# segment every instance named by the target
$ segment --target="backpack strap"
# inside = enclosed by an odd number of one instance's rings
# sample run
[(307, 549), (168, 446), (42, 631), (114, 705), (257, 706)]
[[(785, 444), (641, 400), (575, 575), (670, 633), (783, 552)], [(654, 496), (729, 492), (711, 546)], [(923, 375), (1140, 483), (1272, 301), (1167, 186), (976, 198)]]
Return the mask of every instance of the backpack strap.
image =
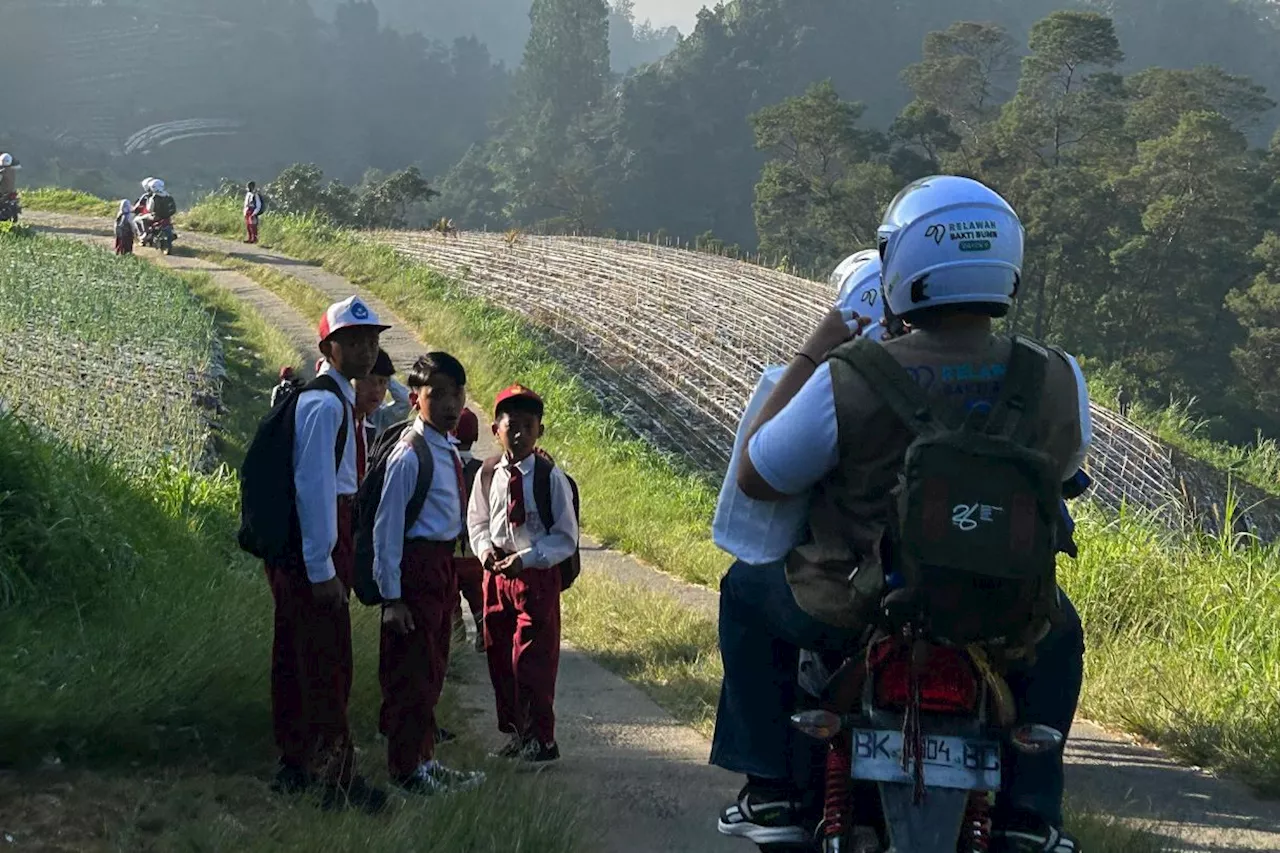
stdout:
[(337, 381), (330, 374), (320, 374), (302, 388), (299, 392), (311, 390), (327, 390), (337, 396), (342, 404), (342, 421), (337, 436), (335, 447), (335, 470), (340, 469), (343, 461), (348, 432), (348, 410), (350, 406)]
[(1020, 336), (1015, 336), (1000, 395), (987, 418), (984, 431), (993, 435), (1000, 435), (1021, 444), (1029, 444), (1037, 427), (1037, 417), (1042, 400), (1048, 360), (1048, 350), (1036, 341)]
[(554, 463), (548, 458), (540, 454), (534, 453), (535, 460), (533, 486), (534, 501), (540, 518), (546, 531), (550, 531), (554, 523), (554, 513), (552, 509), (551, 484), (552, 473), (555, 467)]
[(481, 489), (487, 506), (492, 504), (490, 498), (492, 483), (497, 465), (501, 460), (501, 455), (497, 455), (489, 458), (484, 461), (481, 467)]
[(434, 475), (434, 457), (423, 436), (413, 429), (409, 429), (401, 440), (416, 453), (418, 464), (418, 472), (414, 491), (406, 506), (406, 516), (405, 529), (406, 533), (417, 519), (425, 505)]
[(882, 400), (910, 431), (919, 436), (932, 435), (955, 428), (953, 412), (935, 406), (911, 375), (882, 345), (862, 336), (830, 353), (830, 360), (845, 363), (862, 376)]

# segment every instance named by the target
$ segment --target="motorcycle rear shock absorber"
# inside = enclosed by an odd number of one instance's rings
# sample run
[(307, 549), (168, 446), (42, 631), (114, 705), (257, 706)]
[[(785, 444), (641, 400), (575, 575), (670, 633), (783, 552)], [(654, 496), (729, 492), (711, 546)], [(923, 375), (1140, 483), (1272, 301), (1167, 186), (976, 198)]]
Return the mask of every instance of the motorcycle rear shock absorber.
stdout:
[(822, 848), (825, 853), (842, 853), (846, 836), (851, 827), (852, 807), (852, 762), (851, 745), (847, 736), (841, 735), (831, 741), (826, 758), (822, 829)]
[(962, 843), (959, 849), (965, 853), (988, 853), (992, 843), (992, 828), (991, 811), (994, 798), (994, 793), (975, 791), (970, 794), (964, 818)]

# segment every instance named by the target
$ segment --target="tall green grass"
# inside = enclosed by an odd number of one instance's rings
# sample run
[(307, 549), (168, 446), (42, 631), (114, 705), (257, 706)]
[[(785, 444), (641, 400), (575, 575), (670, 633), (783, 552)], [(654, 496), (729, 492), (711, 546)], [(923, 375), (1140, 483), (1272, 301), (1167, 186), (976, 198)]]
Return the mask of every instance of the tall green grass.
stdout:
[[(594, 840), (578, 806), (562, 798), (554, 784), (521, 778), (494, 767), (490, 785), (467, 795), (403, 802), (384, 818), (321, 814), (309, 800), (283, 800), (266, 791), (275, 756), (271, 735), (268, 678), (272, 607), (262, 568), (235, 547), (239, 488), (226, 467), (206, 475), (171, 462), (129, 465), (75, 437), (81, 427), (92, 436), (95, 425), (72, 412), (55, 432), (28, 425), (11, 413), (0, 417), (0, 766), (17, 774), (0, 774), (1, 828), (17, 845), (31, 848), (144, 850), (207, 849), (279, 850), (413, 849), (429, 841), (433, 849), (575, 851)], [(226, 400), (236, 406), (223, 423), (228, 440), (241, 447), (261, 412), (259, 395), (273, 383), (280, 344), (248, 307), (208, 291), (193, 283), (219, 331), (238, 330), (244, 343), (266, 348), (266, 357), (244, 345), (229, 347)], [(377, 725), (377, 612), (355, 607), (356, 682), (352, 700), (352, 722), (363, 771), (384, 784), (382, 750), (373, 741)], [(479, 746), (466, 734), (441, 757), (467, 766), (485, 763)], [(458, 707), (448, 695), (439, 713), (443, 722), (460, 728)], [(165, 275), (165, 287), (181, 287), (181, 280)]]

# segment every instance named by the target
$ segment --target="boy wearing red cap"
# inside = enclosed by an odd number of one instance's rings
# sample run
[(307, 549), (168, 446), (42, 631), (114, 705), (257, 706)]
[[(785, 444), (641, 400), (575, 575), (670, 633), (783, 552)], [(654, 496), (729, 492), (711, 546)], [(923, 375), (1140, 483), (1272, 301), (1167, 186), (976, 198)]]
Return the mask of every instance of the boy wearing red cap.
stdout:
[[(462, 463), (448, 435), (456, 425), (465, 397), (466, 372), (460, 362), (445, 352), (431, 352), (416, 360), (409, 377), (410, 400), (418, 415), (388, 457), (381, 498), (373, 521), (374, 573), (383, 602), (379, 673), (383, 702), (379, 720), (388, 742), (388, 767), (393, 783), (407, 793), (427, 794), (469, 788), (483, 781), (483, 774), (451, 770), (434, 759), (437, 729), (434, 711), (443, 687), (449, 654), (450, 617), (458, 594), (453, 559), (457, 541), (465, 529), (465, 492)], [(422, 465), (431, 465), (430, 483), (416, 517), (406, 518)]]
[(282, 757), (273, 790), (296, 793), (317, 780), (325, 785), (324, 798), (326, 807), (353, 805), (375, 812), (385, 806), (385, 793), (370, 788), (354, 774), (354, 756), (348, 720), (348, 704), (352, 681), (351, 623), (347, 600), (353, 573), (352, 500), (357, 490), (355, 430), (348, 428), (342, 448), (337, 445), (343, 426), (352, 424), (355, 395), (351, 380), (366, 376), (376, 362), (379, 334), (388, 328), (355, 296), (329, 306), (319, 325), (319, 349), (327, 359), (321, 373), (332, 377), (339, 393), (319, 389), (300, 392), (296, 401), (292, 463), (300, 548), (296, 556), (265, 565), (275, 605), (272, 674), (272, 703), (275, 736)]
[(503, 452), (501, 456), (486, 462), (473, 489), (468, 514), (471, 547), (485, 566), (483, 630), (500, 729), (512, 737), (499, 755), (537, 764), (558, 760), (560, 752), (555, 737), (554, 697), (560, 649), (560, 565), (577, 550), (578, 528), (570, 483), (558, 467), (550, 469), (549, 519), (543, 518), (535, 492), (536, 446), (543, 433), (544, 402), (534, 391), (516, 384), (498, 394), (495, 404), (494, 433)]
[[(483, 566), (471, 550), (469, 536), (465, 532), (459, 541), (459, 552), (455, 560), (459, 589), (468, 606), (476, 626), (475, 648), (477, 652), (484, 652), (483, 631)], [(456, 441), (459, 455), (463, 462), (467, 498), (469, 506), (471, 490), (482, 464), (472, 453), (472, 448), (479, 438), (479, 424), (477, 416), (468, 408), (464, 407), (452, 435)], [(465, 641), (465, 624), (462, 618), (461, 599), (458, 599), (453, 618), (454, 634)]]

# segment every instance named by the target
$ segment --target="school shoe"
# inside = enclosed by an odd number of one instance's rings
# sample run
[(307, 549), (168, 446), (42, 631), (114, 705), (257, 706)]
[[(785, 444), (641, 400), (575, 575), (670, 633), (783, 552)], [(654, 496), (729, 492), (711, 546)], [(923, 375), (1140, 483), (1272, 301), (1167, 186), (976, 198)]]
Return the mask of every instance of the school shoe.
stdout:
[(278, 794), (292, 795), (304, 792), (314, 781), (310, 775), (303, 767), (281, 762), (278, 767), (276, 775), (270, 786), (272, 792)]
[(737, 801), (723, 809), (719, 818), (718, 829), (721, 834), (736, 837), (745, 838), (759, 845), (790, 844), (805, 844), (811, 840), (811, 832), (800, 824), (799, 816), (802, 805), (794, 795), (784, 791), (770, 790), (747, 785), (742, 790)]
[(436, 761), (429, 764), (423, 763), (414, 774), (406, 779), (395, 784), (405, 794), (430, 795), (471, 790), (485, 782), (485, 774), (480, 771), (463, 771), (451, 769)]
[(1079, 841), (1058, 827), (1054, 827), (1038, 816), (1022, 812), (1017, 812), (998, 824), (994, 830), (992, 850), (996, 853), (1082, 853)]
[(518, 735), (512, 734), (506, 744), (497, 751), (489, 753), (489, 757), (493, 758), (510, 760), (519, 758), (526, 747), (526, 740)]
[(386, 809), (388, 802), (387, 793), (381, 789), (370, 786), (362, 776), (355, 776), (348, 786), (332, 784), (326, 785), (321, 801), (321, 808), (325, 811), (337, 811), (351, 809), (371, 815), (379, 814)]
[(530, 738), (522, 747), (517, 757), (524, 765), (542, 767), (560, 760), (560, 752), (557, 743), (544, 744), (535, 738)]

